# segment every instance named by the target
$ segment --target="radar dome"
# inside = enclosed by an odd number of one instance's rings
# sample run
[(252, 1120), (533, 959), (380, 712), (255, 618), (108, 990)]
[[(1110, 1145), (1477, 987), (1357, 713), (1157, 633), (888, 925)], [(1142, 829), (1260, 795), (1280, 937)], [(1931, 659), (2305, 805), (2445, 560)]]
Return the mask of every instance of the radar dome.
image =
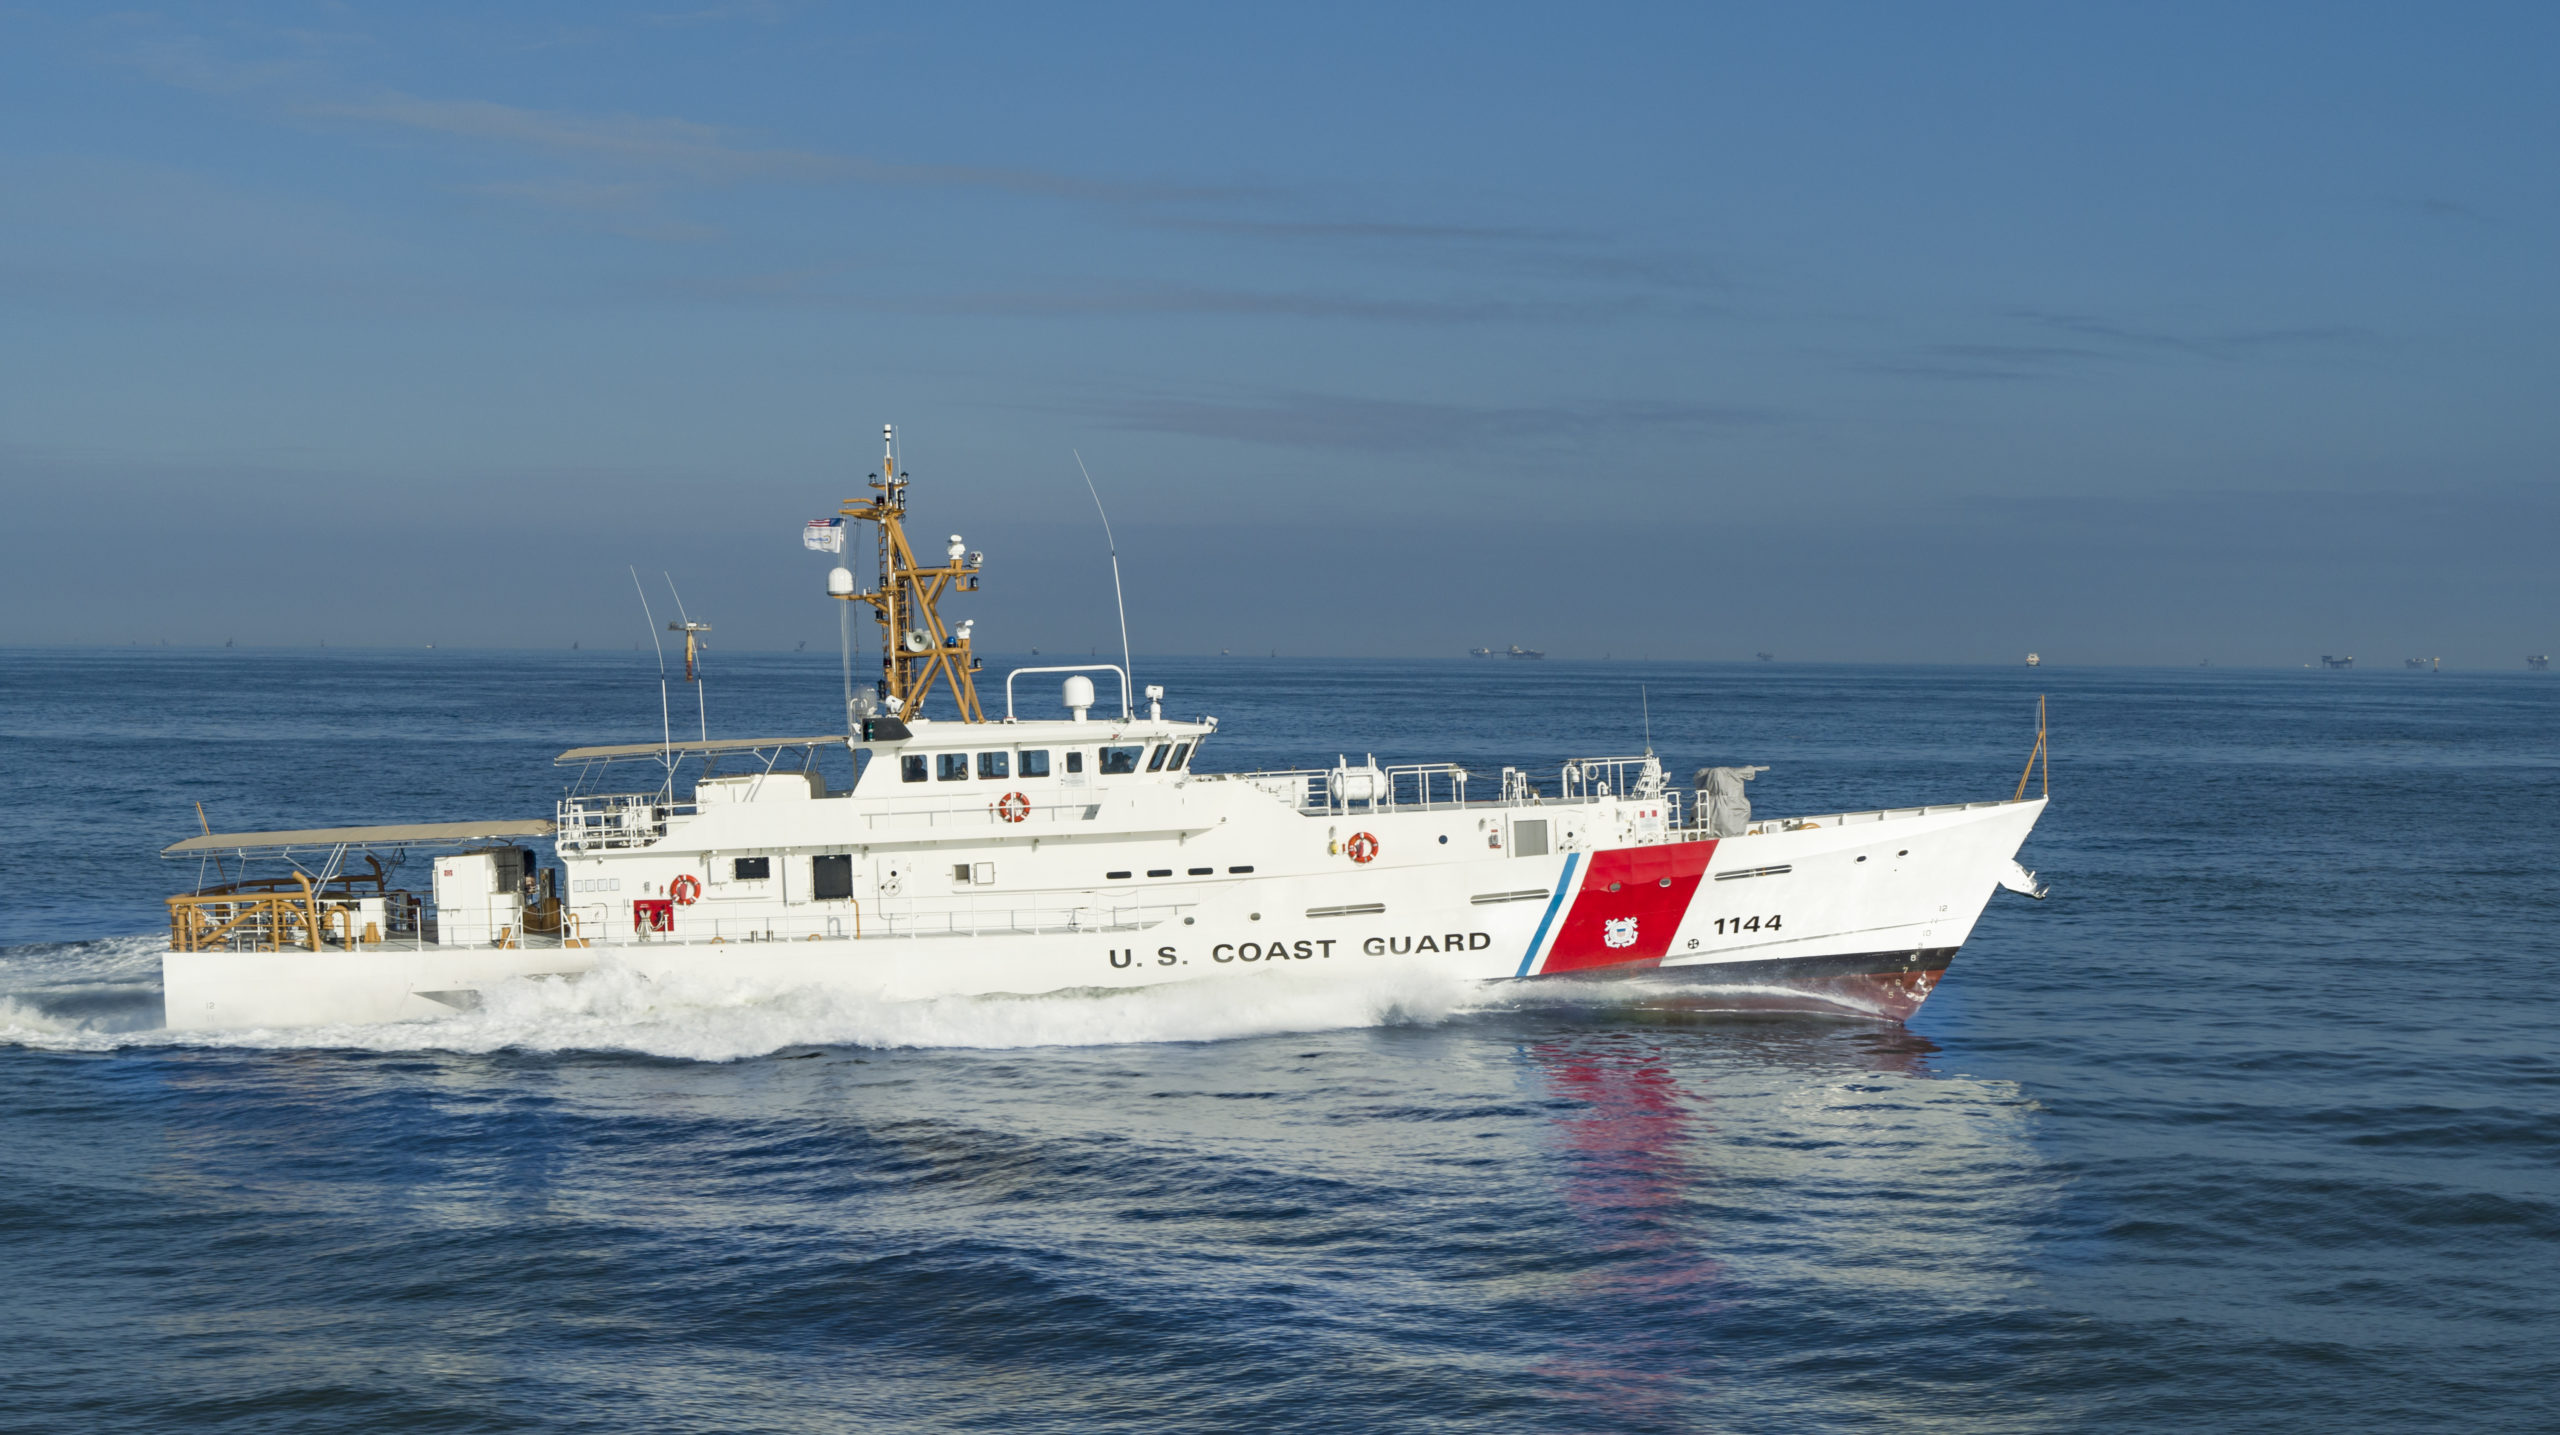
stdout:
[(831, 596), (844, 597), (852, 595), (855, 590), (854, 576), (848, 568), (839, 566), (831, 570), (827, 579), (827, 591)]
[(1085, 721), (1087, 711), (1095, 702), (1094, 685), (1089, 678), (1081, 674), (1066, 677), (1062, 685), (1062, 696), (1064, 705), (1069, 708), (1075, 721)]

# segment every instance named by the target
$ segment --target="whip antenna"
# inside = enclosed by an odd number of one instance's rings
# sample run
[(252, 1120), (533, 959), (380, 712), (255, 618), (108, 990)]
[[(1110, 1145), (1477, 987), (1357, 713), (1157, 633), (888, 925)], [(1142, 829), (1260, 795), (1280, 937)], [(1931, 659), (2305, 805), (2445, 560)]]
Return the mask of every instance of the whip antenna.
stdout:
[(1124, 653), (1123, 676), (1124, 720), (1133, 716), (1130, 700), (1131, 671), (1133, 667), (1126, 624), (1125, 605), (1116, 553), (1116, 543), (1097, 490), (1078, 452), (1071, 449), (1106, 531), (1106, 538), (1114, 580), (1115, 598)]
[(630, 571), (635, 584), (635, 590), (643, 604), (645, 623), (651, 634), (653, 647), (656, 651), (661, 684), (662, 730), (662, 763), (667, 769), (671, 783), (674, 767), (671, 755), (671, 720), (669, 714), (669, 698), (663, 648), (658, 637), (653, 613), (650, 609), (644, 587), (638, 579), (635, 566), (631, 566)]

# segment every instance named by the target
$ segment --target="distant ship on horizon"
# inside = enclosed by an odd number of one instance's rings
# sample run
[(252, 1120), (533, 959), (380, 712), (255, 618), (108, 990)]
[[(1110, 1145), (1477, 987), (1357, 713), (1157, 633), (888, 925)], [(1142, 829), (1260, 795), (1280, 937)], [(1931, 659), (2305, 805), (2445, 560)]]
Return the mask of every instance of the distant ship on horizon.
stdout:
[(1469, 650), (1469, 656), (1484, 658), (1499, 657), (1507, 657), (1515, 659), (1543, 659), (1545, 655), (1543, 651), (1525, 649), (1515, 644), (1504, 650), (1497, 650), (1487, 647), (1481, 647)]

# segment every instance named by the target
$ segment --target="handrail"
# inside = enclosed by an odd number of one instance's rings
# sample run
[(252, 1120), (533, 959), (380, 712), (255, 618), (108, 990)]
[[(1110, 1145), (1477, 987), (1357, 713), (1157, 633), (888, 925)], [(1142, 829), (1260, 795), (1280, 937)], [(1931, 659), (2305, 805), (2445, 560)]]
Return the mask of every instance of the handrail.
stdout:
[(1079, 665), (1064, 665), (1017, 668), (1008, 672), (1006, 680), (1006, 721), (1015, 721), (1013, 709), (1013, 679), (1025, 673), (1049, 673), (1095, 671), (1109, 671), (1119, 676), (1122, 684), (1123, 706), (1123, 721), (1133, 721), (1132, 690), (1128, 672), (1119, 665), (1104, 663), (1090, 663)]

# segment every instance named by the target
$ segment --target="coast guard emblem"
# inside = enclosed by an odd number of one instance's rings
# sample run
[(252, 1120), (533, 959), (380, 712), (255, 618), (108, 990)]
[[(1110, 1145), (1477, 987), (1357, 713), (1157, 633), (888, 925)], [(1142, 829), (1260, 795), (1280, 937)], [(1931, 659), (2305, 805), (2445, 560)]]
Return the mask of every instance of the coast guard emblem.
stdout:
[(1604, 924), (1604, 944), (1611, 948), (1622, 948), (1631, 946), (1637, 941), (1637, 921), (1634, 917), (1608, 919)]

